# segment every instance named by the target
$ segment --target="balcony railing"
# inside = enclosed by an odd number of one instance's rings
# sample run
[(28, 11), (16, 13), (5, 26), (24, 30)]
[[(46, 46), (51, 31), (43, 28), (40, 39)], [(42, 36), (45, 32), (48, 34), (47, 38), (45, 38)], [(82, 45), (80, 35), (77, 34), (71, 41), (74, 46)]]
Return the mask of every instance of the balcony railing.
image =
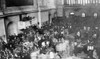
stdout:
[(64, 0), (64, 4), (70, 5), (74, 5), (77, 4), (81, 5), (94, 4), (100, 4), (100, 0)]

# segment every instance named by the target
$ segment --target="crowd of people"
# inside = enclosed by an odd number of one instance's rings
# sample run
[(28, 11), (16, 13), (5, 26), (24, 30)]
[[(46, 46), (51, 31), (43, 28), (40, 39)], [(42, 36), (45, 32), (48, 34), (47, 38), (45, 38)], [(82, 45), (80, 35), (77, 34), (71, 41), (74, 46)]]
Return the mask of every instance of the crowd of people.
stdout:
[[(21, 30), (22, 32), (20, 34), (16, 35), (9, 36), (8, 41), (8, 43), (3, 42), (5, 41), (0, 41), (0, 58), (3, 59), (11, 59), (9, 58), (18, 59), (16, 58), (23, 59), (48, 59), (46, 58), (53, 59), (84, 59), (98, 59), (100, 58), (99, 55), (100, 51), (99, 50), (99, 42), (100, 35), (99, 30), (100, 32), (99, 26), (96, 25), (96, 23), (99, 21), (95, 20), (95, 25), (93, 19), (93, 23), (91, 19), (91, 23), (89, 23), (91, 17), (83, 18), (79, 16), (71, 16), (68, 18), (60, 17), (52, 19), (52, 23), (50, 24), (48, 21), (44, 23), (42, 27), (40, 28), (39, 29), (38, 25), (33, 25)], [(89, 20), (87, 20), (88, 18)]]

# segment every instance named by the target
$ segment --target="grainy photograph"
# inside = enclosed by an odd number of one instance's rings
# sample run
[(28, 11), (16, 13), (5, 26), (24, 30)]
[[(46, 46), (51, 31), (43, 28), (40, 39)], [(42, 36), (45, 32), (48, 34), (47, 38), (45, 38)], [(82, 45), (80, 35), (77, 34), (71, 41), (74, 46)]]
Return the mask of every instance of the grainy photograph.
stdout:
[(0, 0), (0, 59), (100, 59), (100, 0)]

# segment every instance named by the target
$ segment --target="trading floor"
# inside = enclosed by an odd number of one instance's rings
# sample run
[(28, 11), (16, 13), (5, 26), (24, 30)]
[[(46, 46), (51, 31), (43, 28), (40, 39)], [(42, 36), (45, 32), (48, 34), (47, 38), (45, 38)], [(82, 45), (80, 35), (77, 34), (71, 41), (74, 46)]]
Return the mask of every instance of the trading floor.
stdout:
[[(44, 1), (46, 0), (27, 0), (29, 1), (23, 0), (0, 0), (0, 41), (0, 59), (100, 59), (100, 11), (99, 5), (100, 1), (98, 0), (50, 0)], [(55, 5), (57, 6), (54, 6)]]
[[(22, 59), (48, 59), (46, 58), (53, 59), (99, 59), (100, 55), (100, 49), (99, 51), (100, 45), (99, 47), (100, 41), (100, 33), (99, 24), (98, 24), (100, 21), (99, 22), (99, 17), (95, 19), (94, 17), (88, 17), (84, 18), (79, 16), (77, 16), (72, 15), (68, 17), (70, 18), (59, 17), (55, 18), (52, 19), (52, 23), (47, 22), (46, 21), (40, 29), (38, 26), (38, 25), (31, 26), (25, 29), (21, 29), (22, 33), (18, 34), (19, 35), (15, 35), (9, 36), (9, 38), (8, 43), (2, 42), (1, 45), (1, 59), (9, 58)], [(88, 20), (91, 19), (91, 22)], [(83, 20), (80, 20), (81, 19)], [(6, 54), (8, 55), (5, 55)]]

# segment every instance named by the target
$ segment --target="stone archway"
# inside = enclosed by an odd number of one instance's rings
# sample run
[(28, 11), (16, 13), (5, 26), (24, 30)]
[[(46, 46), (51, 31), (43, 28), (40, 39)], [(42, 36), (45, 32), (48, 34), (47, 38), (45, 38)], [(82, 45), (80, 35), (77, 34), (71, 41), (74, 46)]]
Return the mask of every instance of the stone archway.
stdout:
[(6, 29), (8, 37), (10, 35), (17, 35), (18, 33), (18, 26), (19, 16), (9, 16), (11, 17), (7, 17), (5, 21), (6, 25)]

